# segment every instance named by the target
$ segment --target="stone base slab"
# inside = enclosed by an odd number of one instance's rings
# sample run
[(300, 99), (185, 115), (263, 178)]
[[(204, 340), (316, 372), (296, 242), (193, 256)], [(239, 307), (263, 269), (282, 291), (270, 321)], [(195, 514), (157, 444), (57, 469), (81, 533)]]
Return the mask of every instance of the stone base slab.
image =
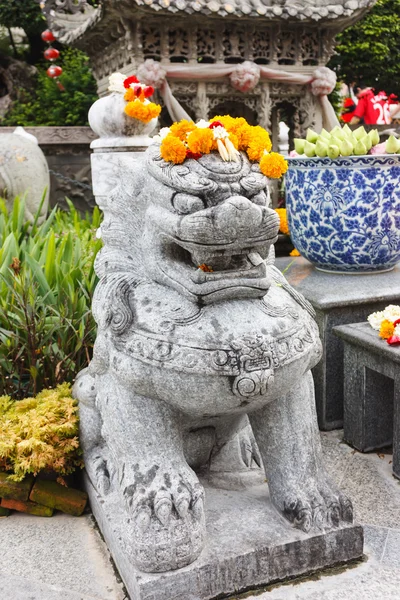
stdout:
[(180, 570), (155, 574), (143, 573), (133, 566), (124, 550), (124, 534), (129, 525), (126, 517), (114, 496), (103, 502), (85, 475), (85, 483), (93, 512), (129, 594), (132, 600), (212, 600), (326, 568), (361, 557), (363, 553), (363, 528), (358, 525), (347, 525), (324, 533), (320, 532), (307, 534), (294, 528), (279, 515), (270, 502), (267, 484), (240, 491), (228, 491), (206, 487), (206, 500), (207, 544), (201, 555), (194, 563)]

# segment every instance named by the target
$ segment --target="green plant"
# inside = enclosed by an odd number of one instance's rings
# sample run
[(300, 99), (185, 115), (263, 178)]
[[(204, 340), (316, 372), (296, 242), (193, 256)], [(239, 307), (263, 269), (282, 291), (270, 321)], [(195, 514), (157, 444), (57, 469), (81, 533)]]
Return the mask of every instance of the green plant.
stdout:
[(336, 70), (339, 78), (349, 83), (362, 81), (366, 85), (391, 93), (400, 94), (399, 64), (400, 56), (400, 0), (378, 0), (372, 9), (358, 22), (341, 33), (337, 37), (336, 55), (332, 57), (328, 66)]
[(83, 467), (78, 436), (78, 413), (77, 402), (72, 399), (70, 385), (63, 384), (52, 390), (44, 390), (34, 398), (29, 398), (19, 401), (12, 400), (9, 396), (0, 396), (0, 470), (11, 471), (10, 480), (21, 481), (29, 472), (35, 475), (40, 471), (54, 471), (61, 476), (70, 474), (78, 467)]
[(86, 125), (88, 111), (90, 107), (97, 99), (96, 83), (90, 69), (88, 56), (77, 49), (65, 48), (62, 52), (58, 64), (63, 67), (64, 72), (59, 79), (65, 90), (61, 92), (54, 80), (50, 79), (46, 73), (49, 63), (37, 63), (38, 72), (34, 92), (23, 88), (18, 90), (18, 99), (13, 103), (12, 107), (1, 122), (2, 125), (15, 126), (62, 126)]
[(95, 208), (91, 216), (81, 217), (69, 201), (69, 213), (55, 208), (41, 225), (26, 223), (24, 217), (24, 201), (16, 198), (11, 212), (7, 211), (4, 200), (0, 200), (0, 393), (19, 399), (35, 394), (43, 388), (55, 386), (64, 381), (72, 381), (77, 372), (87, 365), (90, 358), (95, 336), (95, 326), (90, 309), (92, 296), (96, 282), (94, 259), (102, 241), (95, 239), (95, 231), (99, 225), (101, 218), (99, 210)]

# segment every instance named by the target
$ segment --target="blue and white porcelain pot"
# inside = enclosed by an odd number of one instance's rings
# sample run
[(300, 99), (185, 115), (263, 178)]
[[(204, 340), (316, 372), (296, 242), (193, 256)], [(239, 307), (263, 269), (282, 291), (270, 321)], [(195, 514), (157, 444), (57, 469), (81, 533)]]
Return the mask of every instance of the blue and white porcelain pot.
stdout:
[(299, 252), (320, 270), (351, 273), (386, 271), (392, 269), (400, 259), (400, 155), (370, 155), (360, 156), (340, 157), (336, 159), (299, 157), (289, 159), (289, 168), (286, 174), (286, 205), (288, 213), (288, 222), (292, 240)]

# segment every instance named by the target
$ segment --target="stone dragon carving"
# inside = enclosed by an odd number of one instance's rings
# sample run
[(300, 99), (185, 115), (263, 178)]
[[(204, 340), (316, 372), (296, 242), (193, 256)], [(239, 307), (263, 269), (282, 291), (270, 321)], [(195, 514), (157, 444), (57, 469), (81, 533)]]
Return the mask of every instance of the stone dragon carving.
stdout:
[(79, 375), (73, 389), (80, 402), (82, 440), (88, 477), (105, 505), (114, 497), (124, 508), (124, 536), (131, 559), (142, 571), (166, 571), (182, 567), (197, 559), (205, 543), (204, 491), (198, 475), (223, 488), (254, 483), (264, 468), (273, 504), (293, 525), (304, 530), (333, 528), (343, 521), (352, 522), (352, 503), (328, 479), (323, 466), (315, 409), (311, 369), (321, 357), (321, 345), (311, 305), (292, 289), (274, 265), (273, 243), (277, 240), (278, 216), (269, 206), (266, 177), (241, 153), (239, 162), (223, 162), (216, 152), (177, 166), (161, 160), (157, 143), (150, 146), (142, 159), (126, 161), (110, 194), (100, 198), (105, 217), (101, 228), (104, 246), (95, 263), (99, 278), (92, 309), (99, 328), (91, 365)]

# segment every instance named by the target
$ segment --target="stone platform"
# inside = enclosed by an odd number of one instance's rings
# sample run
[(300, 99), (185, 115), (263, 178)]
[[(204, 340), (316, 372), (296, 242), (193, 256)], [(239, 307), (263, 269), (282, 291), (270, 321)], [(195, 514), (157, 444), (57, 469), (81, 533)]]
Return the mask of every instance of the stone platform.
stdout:
[(315, 571), (347, 561), (361, 557), (363, 552), (363, 528), (358, 525), (341, 527), (332, 531), (307, 534), (294, 528), (281, 517), (270, 503), (267, 484), (240, 491), (229, 491), (206, 488), (206, 516), (208, 540), (205, 550), (193, 564), (177, 571), (155, 574), (140, 572), (131, 565), (122, 549), (124, 545), (124, 530), (128, 526), (117, 504), (100, 504), (99, 497), (86, 478), (86, 488), (90, 497), (91, 507), (130, 596), (133, 600), (210, 600), (256, 588), (263, 585)]
[(289, 283), (309, 300), (314, 308), (324, 351), (323, 358), (313, 370), (318, 418), (320, 429), (327, 430), (341, 428), (343, 424), (343, 344), (331, 330), (336, 326), (365, 321), (368, 315), (389, 305), (400, 303), (400, 262), (391, 272), (371, 274), (334, 274), (317, 271), (306, 258), (276, 258), (276, 265), (284, 274)]

